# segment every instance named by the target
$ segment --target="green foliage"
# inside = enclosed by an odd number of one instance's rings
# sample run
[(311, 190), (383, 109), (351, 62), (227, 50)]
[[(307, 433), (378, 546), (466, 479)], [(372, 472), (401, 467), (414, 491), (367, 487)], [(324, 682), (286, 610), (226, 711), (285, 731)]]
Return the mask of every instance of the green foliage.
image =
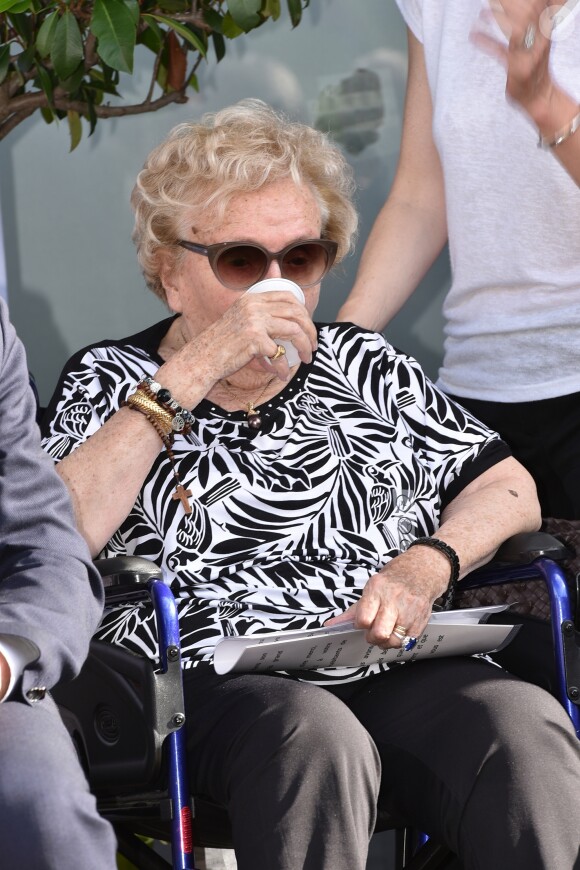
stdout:
[[(91, 134), (99, 119), (154, 111), (169, 103), (186, 101), (187, 88), (198, 89), (197, 68), (207, 58), (210, 46), (217, 63), (225, 56), (228, 41), (280, 17), (282, 0), (0, 0), (0, 139), (37, 110), (48, 124), (57, 119), (67, 119), (72, 151), (82, 138), (84, 118)], [(152, 80), (143, 101), (132, 105), (125, 104), (119, 91), (120, 73), (132, 74), (135, 46), (142, 46), (154, 55)], [(293, 27), (298, 25), (310, 0), (285, 0)], [(108, 96), (121, 97), (113, 105), (107, 100)]]
[(90, 27), (90, 31), (97, 39), (98, 53), (102, 61), (118, 71), (131, 73), (133, 69), (133, 57), (137, 36), (137, 26), (139, 22), (139, 8), (137, 4), (130, 4), (122, 0), (95, 0), (93, 10)]

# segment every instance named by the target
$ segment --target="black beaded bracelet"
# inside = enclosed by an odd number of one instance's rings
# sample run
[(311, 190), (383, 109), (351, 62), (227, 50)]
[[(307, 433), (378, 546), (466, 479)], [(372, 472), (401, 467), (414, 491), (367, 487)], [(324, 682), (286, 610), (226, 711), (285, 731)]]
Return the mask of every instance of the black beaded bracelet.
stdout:
[(414, 540), (409, 544), (408, 549), (415, 545), (422, 545), (431, 547), (438, 550), (446, 556), (450, 563), (451, 571), (450, 579), (447, 589), (441, 599), (443, 610), (447, 610), (452, 606), (455, 593), (455, 589), (460, 573), (460, 560), (455, 550), (448, 544), (440, 539), (432, 537), (421, 537)]
[(191, 412), (181, 406), (173, 399), (169, 390), (163, 387), (151, 377), (146, 377), (138, 384), (138, 389), (142, 390), (158, 403), (158, 405), (171, 413), (173, 418), (172, 425), (173, 431), (180, 434), (185, 435), (189, 434), (194, 418)]

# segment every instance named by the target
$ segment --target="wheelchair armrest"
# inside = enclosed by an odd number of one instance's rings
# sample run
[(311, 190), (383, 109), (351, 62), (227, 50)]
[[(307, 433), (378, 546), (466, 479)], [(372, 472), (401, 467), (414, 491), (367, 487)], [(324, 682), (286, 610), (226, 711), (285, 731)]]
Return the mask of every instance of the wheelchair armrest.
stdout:
[(150, 581), (163, 578), (162, 569), (150, 560), (135, 556), (120, 556), (96, 560), (95, 565), (100, 572), (105, 590), (105, 600), (107, 604), (133, 602), (142, 600), (149, 597), (148, 585)]
[(505, 565), (528, 564), (541, 557), (547, 558), (557, 562), (571, 558), (573, 554), (563, 543), (553, 536), (547, 533), (539, 531), (538, 532), (520, 533), (508, 538), (499, 548), (489, 566), (498, 565)]
[(550, 534), (544, 532), (518, 533), (507, 539), (498, 549), (492, 560), (473, 571), (461, 581), (459, 591), (490, 585), (507, 584), (532, 579), (542, 579), (542, 573), (534, 570), (534, 563), (542, 557), (555, 563), (563, 562), (574, 555), (562, 542)]

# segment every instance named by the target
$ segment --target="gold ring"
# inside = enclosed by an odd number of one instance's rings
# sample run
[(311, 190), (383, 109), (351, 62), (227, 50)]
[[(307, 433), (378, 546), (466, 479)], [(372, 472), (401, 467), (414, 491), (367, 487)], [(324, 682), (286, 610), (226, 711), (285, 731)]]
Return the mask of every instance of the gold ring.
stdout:
[(393, 630), (391, 635), (395, 635), (397, 638), (402, 639), (406, 637), (408, 629), (398, 623)]
[(278, 343), (276, 352), (271, 356), (269, 357), (270, 361), (275, 361), (280, 358), (284, 356), (286, 354), (286, 350), (284, 346)]

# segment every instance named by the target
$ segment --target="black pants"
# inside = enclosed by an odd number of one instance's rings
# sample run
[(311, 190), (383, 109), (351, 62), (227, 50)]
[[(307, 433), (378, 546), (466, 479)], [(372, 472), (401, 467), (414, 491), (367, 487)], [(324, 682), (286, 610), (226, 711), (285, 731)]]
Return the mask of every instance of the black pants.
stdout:
[(209, 666), (186, 672), (185, 681), (189, 758), (193, 792), (226, 805), (231, 818), (239, 870), (364, 870), (369, 839), (374, 829), (377, 802), (393, 814), (444, 842), (459, 855), (466, 870), (574, 870), (580, 869), (580, 744), (561, 706), (544, 690), (519, 680), (483, 660), (456, 657), (395, 667), (389, 673), (329, 690), (273, 674), (217, 676)]
[(498, 403), (450, 396), (488, 426), (499, 433), (512, 449), (513, 454), (527, 469), (535, 480), (543, 517), (580, 519), (580, 393), (568, 395), (534, 402), (510, 403)]

